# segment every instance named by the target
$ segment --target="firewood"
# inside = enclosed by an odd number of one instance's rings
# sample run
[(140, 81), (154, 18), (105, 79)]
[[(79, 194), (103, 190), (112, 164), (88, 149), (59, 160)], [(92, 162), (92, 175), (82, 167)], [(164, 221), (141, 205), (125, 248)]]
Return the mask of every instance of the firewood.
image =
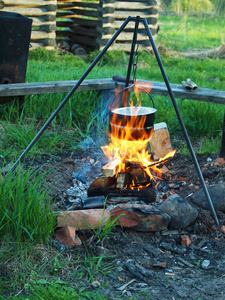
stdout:
[(121, 189), (126, 187), (127, 186), (128, 174), (129, 173), (118, 173), (117, 180), (116, 188), (117, 188)]
[(110, 162), (103, 166), (101, 170), (101, 174), (107, 177), (112, 177), (116, 174), (118, 167), (118, 161), (116, 160), (114, 160)]
[(154, 130), (151, 138), (150, 139), (150, 144), (154, 159), (155, 160), (156, 160), (163, 157), (171, 151), (172, 151), (172, 148), (170, 140), (169, 133), (167, 128), (167, 124), (164, 122), (159, 123), (154, 125)]

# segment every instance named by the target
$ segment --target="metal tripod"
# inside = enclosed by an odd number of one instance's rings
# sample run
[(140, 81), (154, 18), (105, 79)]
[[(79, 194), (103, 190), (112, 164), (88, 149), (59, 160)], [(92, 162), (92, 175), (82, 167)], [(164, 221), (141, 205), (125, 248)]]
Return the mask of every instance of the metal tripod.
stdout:
[(178, 107), (165, 71), (157, 49), (147, 22), (146, 18), (134, 17), (129, 16), (122, 25), (117, 31), (99, 54), (78, 81), (61, 103), (46, 122), (31, 142), (11, 168), (9, 172), (14, 170), (20, 161), (22, 161), (26, 154), (32, 147), (37, 141), (55, 117), (64, 106), (80, 85), (94, 67), (112, 44), (130, 21), (134, 21), (135, 25), (132, 44), (126, 79), (125, 87), (128, 87), (129, 83), (134, 54), (135, 46), (137, 42), (137, 35), (139, 23), (142, 22), (145, 28), (159, 66), (166, 85), (171, 99), (179, 121), (181, 127), (185, 137), (189, 151), (191, 155), (198, 173), (204, 192), (210, 207), (211, 212), (216, 223), (219, 227), (219, 222), (211, 199), (207, 188), (200, 168), (195, 154), (190, 140), (185, 126)]

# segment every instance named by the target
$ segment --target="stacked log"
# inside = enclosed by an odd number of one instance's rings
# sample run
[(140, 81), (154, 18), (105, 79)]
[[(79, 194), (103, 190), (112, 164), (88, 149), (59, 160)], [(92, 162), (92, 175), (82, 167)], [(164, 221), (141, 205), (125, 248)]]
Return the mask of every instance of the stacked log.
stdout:
[(57, 0), (25, 0), (27, 1), (21, 0), (4, 0), (0, 2), (0, 9), (1, 7), (1, 2), (3, 2), (4, 6), (1, 10), (9, 12), (17, 13), (30, 18), (33, 20), (32, 26), (31, 39), (31, 46), (30, 50), (32, 50), (41, 47), (51, 50), (56, 48), (56, 20)]
[[(114, 32), (118, 30), (121, 26), (128, 16), (134, 17), (139, 16), (142, 18), (146, 18), (153, 37), (155, 40), (158, 30), (158, 0), (136, 0), (133, 2), (126, 0), (101, 0), (102, 12), (102, 19), (105, 20), (102, 26), (103, 33), (98, 41), (100, 51), (112, 37)], [(133, 37), (135, 22), (131, 21), (127, 25), (121, 34), (117, 38), (114, 44), (110, 48), (109, 50), (123, 50), (129, 52), (131, 48), (131, 44)], [(150, 42), (143, 24), (142, 25), (142, 21), (139, 25), (137, 40), (138, 40), (140, 50), (151, 51)]]
[(66, 0), (58, 0), (57, 23), (57, 43), (63, 45), (69, 44), (71, 50), (75, 55), (80, 54), (85, 54), (85, 50), (96, 50), (97, 48), (96, 40), (99, 35), (99, 31), (96, 29), (102, 24), (99, 18), (101, 11), (99, 8), (99, 1), (94, 0), (90, 2), (81, 0), (74, 1)]
[[(146, 18), (153, 37), (156, 37), (158, 29), (158, 0), (134, 0), (135, 2), (127, 0), (91, 0), (75, 0), (77, 1), (66, 0), (0, 0), (0, 10), (18, 13), (33, 19), (31, 38), (31, 50), (39, 47), (43, 47), (47, 49), (56, 49), (56, 44), (61, 48), (72, 52), (76, 55), (81, 55), (86, 54), (86, 51), (101, 50), (112, 37), (115, 32), (119, 29), (128, 16)], [(113, 45), (108, 50), (121, 50), (130, 51), (133, 37), (135, 22), (131, 21), (117, 38)], [(150, 42), (143, 24), (140, 22), (138, 32), (138, 41), (140, 50), (144, 50), (151, 51)]]
[[(158, 27), (157, 23), (158, 17), (158, 4), (157, 0), (135, 0), (135, 2), (131, 2), (127, 0), (94, 0), (91, 2), (87, 2), (83, 0), (72, 1), (70, 0), (58, 0), (57, 23), (57, 42), (63, 46), (69, 44), (71, 51), (76, 55), (80, 51), (82, 54), (82, 49), (91, 50), (102, 50), (102, 49), (112, 37), (114, 33), (118, 30), (128, 16), (146, 18), (153, 37), (156, 37)], [(129, 52), (131, 48), (131, 43), (133, 38), (134, 22), (130, 22), (122, 33), (118, 37), (113, 45), (108, 50), (124, 50)], [(150, 42), (143, 24), (140, 22), (138, 34), (139, 49), (150, 51), (151, 49)]]

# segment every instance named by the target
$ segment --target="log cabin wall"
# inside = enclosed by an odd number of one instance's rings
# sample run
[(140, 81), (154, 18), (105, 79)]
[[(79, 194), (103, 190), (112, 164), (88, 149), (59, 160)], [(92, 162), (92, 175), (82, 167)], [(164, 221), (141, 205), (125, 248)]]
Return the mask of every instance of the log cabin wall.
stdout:
[[(158, 1), (154, 0), (135, 0), (135, 2), (131, 2), (127, 0), (97, 0), (93, 0), (90, 2), (86, 2), (83, 0), (72, 1), (68, 0), (58, 0), (57, 23), (57, 39), (60, 44), (75, 54), (82, 54), (82, 49), (91, 50), (102, 50), (107, 43), (112, 37), (115, 32), (117, 31), (128, 16), (136, 17), (137, 15), (147, 19), (150, 28), (154, 39), (155, 38), (158, 30)], [(134, 22), (130, 22), (116, 40), (109, 50), (124, 50), (128, 52), (130, 51), (133, 36)], [(139, 49), (149, 51), (152, 49), (143, 24), (141, 22), (138, 32)]]
[(86, 1), (80, 0), (75, 1), (65, 0), (58, 0), (57, 21), (57, 33), (56, 31), (58, 45), (63, 48), (69, 50), (76, 55), (85, 54), (85, 51), (96, 50), (99, 48), (96, 42), (99, 35), (98, 29), (101, 24), (101, 10), (99, 0)]
[[(107, 3), (102, 4), (103, 9), (103, 16), (109, 23), (105, 22), (102, 26), (103, 30), (102, 31), (101, 40), (97, 41), (99, 42), (100, 49), (102, 49), (108, 41), (109, 41), (113, 34), (112, 29), (114, 29), (114, 32), (118, 30), (128, 16), (134, 17), (139, 16), (142, 18), (146, 18), (153, 37), (155, 40), (158, 30), (158, 11), (159, 5), (157, 0), (136, 0), (132, 1), (126, 0), (111, 0), (110, 3)], [(124, 50), (129, 52), (131, 48), (131, 44), (133, 37), (133, 33), (135, 24), (131, 20), (125, 28), (117, 38), (115, 42), (110, 48), (112, 50)], [(138, 41), (140, 50), (150, 51), (151, 49), (150, 43), (143, 24), (140, 22), (138, 32)]]
[[(57, 0), (4, 0), (0, 2), (0, 6), (1, 10), (9, 12), (18, 13), (27, 17), (31, 18), (33, 21), (32, 25), (31, 40), (31, 46), (30, 50), (38, 48), (43, 47), (50, 50), (55, 49), (56, 43), (56, 20)], [(2, 8), (1, 7), (1, 2), (3, 3)]]
[[(157, 34), (158, 26), (157, 22), (158, 18), (158, 0), (136, 0), (132, 2), (128, 0), (90, 0), (78, 0), (74, 1), (68, 0), (0, 0), (0, 10), (18, 13), (33, 19), (31, 38), (31, 50), (39, 47), (43, 47), (47, 49), (55, 49), (57, 46), (78, 55), (86, 54), (86, 51), (100, 50), (104, 47), (128, 16), (139, 16), (147, 19), (150, 28), (154, 39)], [(116, 40), (109, 50), (124, 50), (129, 52), (131, 47), (131, 43), (133, 36), (134, 22), (130, 22)], [(139, 50), (151, 50), (150, 44), (143, 25), (140, 23), (138, 33)]]

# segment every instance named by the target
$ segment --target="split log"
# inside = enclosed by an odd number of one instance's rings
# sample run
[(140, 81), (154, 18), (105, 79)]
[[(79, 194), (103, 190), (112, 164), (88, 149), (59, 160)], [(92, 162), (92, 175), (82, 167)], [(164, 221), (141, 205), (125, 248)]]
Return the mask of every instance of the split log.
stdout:
[(128, 181), (128, 173), (118, 173), (117, 180), (116, 188), (122, 189), (127, 187)]
[(66, 18), (66, 19), (58, 21), (57, 19), (56, 23), (57, 27), (69, 27), (73, 25), (74, 23), (72, 19), (68, 18)]
[(136, 8), (134, 9), (138, 11), (141, 10), (146, 10), (150, 8), (152, 8), (152, 4), (151, 4), (147, 2), (142, 1), (140, 2), (132, 2), (132, 6), (130, 2), (116, 1), (114, 5), (115, 9), (120, 10), (129, 10), (133, 8)]
[(152, 135), (150, 139), (150, 146), (153, 154), (154, 160), (159, 160), (157, 159), (162, 158), (171, 151), (172, 151), (172, 148), (170, 140), (169, 133), (167, 128), (167, 124), (164, 122), (160, 122), (162, 123), (154, 124), (154, 130)]
[(42, 16), (52, 14), (56, 13), (54, 11), (50, 11), (46, 8), (34, 8), (26, 7), (28, 8), (20, 7), (7, 7), (7, 11), (10, 12), (22, 14), (22, 15), (30, 17), (35, 16)]
[[(157, 24), (158, 18), (159, 14), (152, 16), (146, 18), (149, 25), (152, 25), (150, 26)], [(121, 27), (124, 22), (124, 21), (119, 20), (115, 20), (115, 21), (112, 25), (113, 27), (118, 29), (119, 28)], [(132, 29), (132, 30), (134, 29), (134, 25), (136, 25), (132, 22), (130, 22), (126, 25), (126, 29)], [(145, 27), (143, 23), (141, 23), (143, 22), (139, 23), (138, 29), (140, 30), (141, 29), (145, 29)]]
[(40, 30), (40, 31), (48, 33), (53, 32), (55, 33), (56, 29), (56, 24), (52, 23), (53, 24), (45, 25), (47, 24), (42, 24), (38, 26), (32, 26), (32, 30), (35, 31)]
[(108, 7), (102, 6), (104, 7), (98, 7), (98, 11), (102, 13), (102, 15), (107, 14), (113, 14), (115, 12), (115, 8), (114, 7), (106, 6)]
[(47, 50), (54, 50), (55, 48), (55, 46), (49, 46), (45, 44), (47, 43), (40, 43), (42, 42), (38, 43), (35, 43), (31, 42), (31, 47), (30, 49), (31, 51), (39, 48), (45, 48)]
[(144, 17), (146, 18), (153, 15), (157, 15), (158, 14), (158, 10), (155, 8), (151, 8), (147, 9), (142, 11), (144, 12), (140, 11), (128, 11), (130, 12), (126, 11), (116, 11), (115, 16), (113, 16), (117, 19), (124, 19), (124, 20), (126, 19), (128, 15), (132, 17), (135, 17), (140, 14), (140, 17)]
[(0, 9), (3, 9), (5, 5), (6, 4), (2, 1), (0, 1)]
[(44, 31), (32, 31), (31, 34), (31, 40), (34, 40), (47, 39), (45, 38), (50, 39), (55, 39), (56, 35), (55, 36), (55, 32), (52, 32), (48, 33)]
[[(122, 51), (129, 52), (131, 51), (131, 44), (129, 43), (114, 43), (114, 44), (110, 46), (110, 50), (113, 51), (119, 50), (118, 49)], [(144, 46), (140, 44), (139, 45), (139, 51), (147, 51), (145, 52), (149, 53), (151, 52), (151, 48), (146, 46)], [(101, 50), (105, 47), (106, 43), (106, 41), (100, 41), (99, 44), (99, 50)]]
[(70, 8), (70, 11), (72, 11), (74, 15), (88, 16), (89, 17), (97, 18), (99, 17), (99, 13), (96, 9), (96, 12), (95, 10), (79, 9), (75, 9), (71, 8), (73, 9)]
[[(133, 37), (133, 33), (131, 32), (121, 32), (121, 34), (117, 37), (116, 41), (118, 42), (119, 41), (125, 42), (127, 41), (131, 41), (132, 43)], [(145, 34), (139, 34), (138, 32), (137, 36), (137, 40), (140, 41), (145, 41), (149, 42), (149, 39), (147, 35)], [(112, 36), (109, 34), (107, 35), (102, 35), (101, 41), (102, 40), (108, 41), (110, 40)]]
[[(33, 24), (32, 25), (36, 22), (42, 22), (43, 20), (43, 23), (48, 22), (55, 22), (56, 18), (56, 14), (50, 14), (48, 15), (37, 16), (31, 16), (32, 20), (33, 20)], [(36, 26), (35, 24), (34, 26)]]
[(78, 16), (72, 16), (72, 14), (69, 18), (76, 24), (79, 24), (80, 25), (93, 27), (97, 26), (102, 23), (101, 22), (101, 21), (96, 19), (94, 20), (93, 18), (93, 20), (81, 18), (76, 17)]
[(99, 3), (98, 2), (92, 3), (94, 2), (85, 2), (78, 1), (71, 3), (71, 2), (67, 4), (63, 3), (59, 3), (58, 5), (58, 9), (70, 9), (68, 10), (79, 8), (79, 7), (88, 8), (96, 9), (97, 10), (99, 6)]
[(151, 203), (149, 202), (154, 202), (156, 199), (156, 189), (152, 187), (145, 188), (139, 189), (133, 189), (133, 190), (128, 188), (126, 189), (117, 189), (116, 186), (116, 181), (115, 177), (99, 177), (91, 184), (88, 190), (88, 197), (92, 197), (102, 195), (106, 196), (121, 197), (127, 197), (128, 200), (131, 197), (139, 197), (139, 200), (141, 200)]
[(110, 27), (101, 26), (97, 26), (96, 29), (99, 33), (107, 35), (109, 34), (112, 35), (115, 33), (115, 29), (109, 26)]
[(86, 57), (87, 56), (87, 52), (81, 45), (75, 44), (71, 47), (71, 52), (76, 56)]
[[(43, 44), (46, 49), (55, 49), (56, 45), (56, 40), (54, 39), (47, 38), (45, 39), (35, 40), (31, 41), (31, 45), (35, 45), (36, 43), (39, 44)], [(30, 50), (34, 50), (34, 47), (31, 47)], [(52, 48), (49, 48), (50, 47)]]
[(7, 5), (16, 6), (20, 5), (25, 6), (25, 5), (28, 6), (33, 6), (31, 7), (42, 5), (43, 3), (43, 1), (41, 0), (25, 0), (27, 1), (21, 0), (4, 0), (6, 6)]
[(51, 5), (55, 5), (57, 4), (57, 0), (4, 0), (5, 5), (14, 6), (21, 6), (25, 7), (26, 6), (30, 6), (34, 7), (36, 6)]
[(39, 26), (49, 25), (53, 24), (56, 25), (56, 23), (54, 19), (53, 21), (45, 20), (47, 19), (43, 17), (39, 18), (32, 17), (33, 22), (32, 23), (32, 27)]
[(58, 28), (58, 30), (56, 30), (56, 36), (59, 37), (71, 37), (73, 34), (73, 32), (71, 28), (67, 27), (68, 28)]
[(118, 161), (116, 160), (114, 160), (108, 163), (104, 166), (103, 166), (101, 170), (101, 174), (107, 177), (112, 177), (117, 173), (118, 167)]
[(71, 28), (73, 33), (80, 35), (81, 33), (83, 36), (92, 37), (97, 37), (99, 36), (99, 32), (95, 30), (90, 29), (79, 26), (79, 27), (75, 25), (74, 24)]

